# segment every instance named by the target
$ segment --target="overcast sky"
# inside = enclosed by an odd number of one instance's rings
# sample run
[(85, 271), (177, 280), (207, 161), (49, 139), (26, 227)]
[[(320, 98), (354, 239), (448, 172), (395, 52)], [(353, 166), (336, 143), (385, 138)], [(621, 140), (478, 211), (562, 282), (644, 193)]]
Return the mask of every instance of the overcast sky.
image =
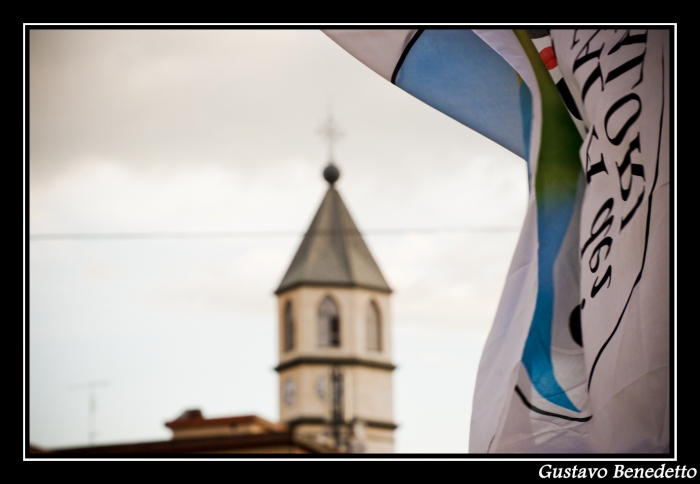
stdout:
[(472, 393), (480, 354), (496, 308), (528, 201), (525, 161), (399, 90), (358, 62), (318, 30), (33, 30), (30, 34), (29, 130), (30, 233), (291, 231), (291, 236), (194, 239), (30, 241), (29, 304), (30, 441), (46, 448), (86, 444), (88, 428), (88, 393), (72, 386), (89, 381), (107, 381), (97, 392), (96, 443), (117, 443), (169, 438), (171, 432), (162, 425), (188, 408), (201, 408), (205, 416), (216, 417), (254, 413), (275, 422), (278, 418), (276, 304), (274, 294), (328, 186), (320, 174), (327, 162), (327, 146), (317, 132), (331, 108), (344, 134), (334, 154), (342, 175), (336, 185), (359, 229), (513, 226), (514, 230), (497, 233), (403, 233), (399, 235), (368, 235), (364, 238), (392, 288), (395, 420), (397, 452), (467, 452)]

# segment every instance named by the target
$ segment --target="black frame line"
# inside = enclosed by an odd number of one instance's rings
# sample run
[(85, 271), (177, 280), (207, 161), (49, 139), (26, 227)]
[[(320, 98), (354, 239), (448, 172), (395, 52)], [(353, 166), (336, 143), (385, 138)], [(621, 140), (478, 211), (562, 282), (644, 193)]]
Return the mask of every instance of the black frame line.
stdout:
[[(91, 459), (98, 456), (90, 454), (60, 455), (54, 454), (30, 454), (29, 384), (30, 352), (30, 339), (29, 330), (30, 310), (29, 301), (30, 275), (28, 270), (30, 263), (30, 242), (36, 241), (35, 235), (42, 237), (46, 235), (29, 233), (30, 179), (29, 175), (30, 157), (30, 116), (28, 108), (30, 96), (29, 81), (29, 59), (30, 31), (48, 29), (71, 30), (103, 29), (118, 30), (131, 30), (141, 28), (152, 30), (176, 30), (184, 28), (188, 30), (199, 30), (208, 29), (227, 30), (246, 29), (241, 25), (163, 25), (154, 24), (108, 25), (91, 24), (53, 25), (38, 25), (24, 24), (25, 50), (24, 80), (25, 138), (24, 146), (25, 150), (24, 163), (26, 174), (24, 181), (24, 197), (26, 210), (24, 216), (25, 228), (24, 232), (25, 268), (26, 272), (24, 284), (25, 294), (24, 302), (25, 316), (24, 320), (25, 338), (24, 372), (25, 394), (24, 408), (25, 412), (24, 427), (25, 449), (24, 460), (73, 460), (77, 458), (86, 458)], [(675, 332), (674, 321), (675, 267), (673, 263), (676, 250), (674, 244), (675, 214), (676, 210), (674, 202), (675, 184), (674, 172), (675, 120), (674, 66), (675, 26), (672, 24), (661, 28), (669, 28), (671, 33), (670, 40), (669, 77), (670, 91), (669, 118), (670, 138), (670, 220), (669, 227), (670, 245), (669, 249), (671, 298), (669, 310), (671, 345), (670, 415), (670, 447), (667, 455), (659, 454), (659, 462), (645, 462), (649, 465), (657, 464), (661, 462), (672, 463), (675, 450), (674, 387), (675, 364), (674, 357), (675, 350), (674, 337)], [(642, 266), (618, 321), (613, 331), (600, 349), (589, 375), (589, 389), (597, 361), (617, 330), (633, 292), (643, 272), (647, 249), (652, 198), (658, 177), (660, 145), (657, 149), (657, 170), (648, 201), (647, 228)], [(105, 460), (177, 458), (181, 460), (222, 459), (231, 460), (233, 455), (209, 454), (202, 454), (198, 456), (177, 454), (156, 454), (149, 456), (138, 454), (124, 454), (98, 457)], [(429, 460), (435, 457), (451, 460), (458, 460), (474, 458), (478, 461), (484, 458), (485, 454), (435, 454), (431, 455), (408, 453), (406, 454), (377, 454), (369, 457), (383, 457), (390, 460), (409, 460), (414, 457)], [(369, 456), (353, 455), (316, 455), (311, 459), (304, 455), (287, 455), (283, 458), (275, 458), (268, 454), (249, 454), (239, 457), (257, 460), (290, 460), (294, 459), (309, 460), (340, 460), (356, 458), (364, 460)], [(548, 458), (556, 457), (552, 454), (523, 454), (518, 457), (508, 454), (496, 454), (487, 457), (506, 457), (517, 464), (527, 464), (527, 460), (535, 459), (532, 464), (539, 466)], [(406, 46), (392, 75), (391, 82), (395, 85), (395, 79), (409, 51), (425, 29), (419, 29)], [(630, 460), (627, 465), (640, 464), (648, 454), (608, 454), (607, 457), (624, 458)], [(598, 455), (561, 454), (556, 456), (582, 459), (594, 462), (602, 457)], [(515, 389), (526, 406), (536, 412), (546, 415), (550, 414), (531, 405), (516, 385)], [(289, 29), (289, 26), (267, 25), (254, 25), (255, 29)], [(447, 26), (433, 26), (432, 29), (459, 28), (467, 28), (469, 25), (451, 25)], [(487, 455), (496, 436), (494, 433), (487, 450)], [(662, 114), (666, 100), (662, 97)], [(494, 28), (508, 28), (504, 25)], [(393, 25), (384, 28), (397, 28)], [(662, 53), (662, 64), (665, 59)], [(672, 457), (671, 462), (666, 459)], [(573, 464), (573, 461), (564, 464)]]

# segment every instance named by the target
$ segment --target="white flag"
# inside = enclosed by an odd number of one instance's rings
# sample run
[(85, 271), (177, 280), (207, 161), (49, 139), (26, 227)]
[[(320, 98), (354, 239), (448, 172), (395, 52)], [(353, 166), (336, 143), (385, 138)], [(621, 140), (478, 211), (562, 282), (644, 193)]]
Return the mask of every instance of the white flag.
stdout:
[(656, 453), (669, 451), (670, 314), (669, 183), (669, 42), (669, 30), (550, 31), (476, 30), (359, 30), (325, 31), (339, 45), (392, 83), (524, 158), (528, 164), (530, 195), (526, 219), (510, 269), (499, 308), (482, 356), (474, 399), (470, 441), (470, 452), (566, 452)]

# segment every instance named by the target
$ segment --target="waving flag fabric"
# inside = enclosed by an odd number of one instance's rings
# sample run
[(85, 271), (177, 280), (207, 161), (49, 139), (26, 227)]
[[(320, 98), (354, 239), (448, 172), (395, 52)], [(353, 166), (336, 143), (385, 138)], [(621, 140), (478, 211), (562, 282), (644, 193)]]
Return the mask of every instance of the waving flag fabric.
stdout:
[(666, 452), (669, 448), (669, 155), (669, 31), (653, 31), (541, 31), (428, 29), (424, 30), (340, 30), (324, 32), (355, 57), (400, 88), (524, 158), (528, 164), (530, 196), (525, 223), (510, 268), (497, 314), (482, 356), (473, 405), (470, 442), (471, 452)]

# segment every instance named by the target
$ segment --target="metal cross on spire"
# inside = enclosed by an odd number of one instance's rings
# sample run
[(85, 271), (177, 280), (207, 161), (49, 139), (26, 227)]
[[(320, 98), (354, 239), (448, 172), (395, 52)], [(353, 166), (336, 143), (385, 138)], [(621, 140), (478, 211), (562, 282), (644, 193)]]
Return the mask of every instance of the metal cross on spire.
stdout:
[(335, 144), (344, 134), (337, 126), (333, 118), (332, 110), (329, 110), (328, 117), (324, 124), (319, 128), (318, 133), (326, 139), (328, 143), (328, 153), (329, 163), (334, 162), (334, 148)]

